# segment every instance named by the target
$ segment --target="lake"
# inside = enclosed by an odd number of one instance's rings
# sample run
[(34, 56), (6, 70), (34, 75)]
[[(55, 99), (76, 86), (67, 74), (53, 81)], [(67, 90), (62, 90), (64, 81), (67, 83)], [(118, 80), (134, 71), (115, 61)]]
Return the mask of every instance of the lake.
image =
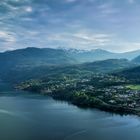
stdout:
[(73, 105), (68, 104), (67, 102), (57, 101), (49, 97), (45, 97), (40, 95), (21, 91), (17, 91), (13, 89), (7, 84), (1, 83), (0, 86), (0, 140), (126, 140), (124, 139), (131, 140), (140, 140), (140, 117), (134, 116), (132, 115), (122, 116), (93, 109), (82, 109), (77, 107)]

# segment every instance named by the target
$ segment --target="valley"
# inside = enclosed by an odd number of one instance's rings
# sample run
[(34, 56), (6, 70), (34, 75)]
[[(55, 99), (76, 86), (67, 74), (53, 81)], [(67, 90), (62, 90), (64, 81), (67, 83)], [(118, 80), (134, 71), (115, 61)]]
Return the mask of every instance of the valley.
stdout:
[[(64, 100), (69, 102), (80, 107), (87, 108), (97, 108), (101, 110), (117, 113), (124, 114), (133, 114), (140, 115), (140, 107), (139, 103), (140, 99), (140, 91), (139, 84), (140, 86), (139, 73), (139, 63), (129, 60), (125, 58), (117, 59), (109, 59), (101, 60), (90, 62), (80, 63), (81, 58), (85, 52), (75, 52), (76, 50), (68, 52), (66, 50), (48, 49), (26, 48), (26, 49), (7, 52), (1, 55), (0, 56), (5, 61), (6, 65), (0, 71), (1, 79), (6, 81), (10, 83), (19, 90), (24, 90), (45, 95), (50, 96), (57, 100)], [(71, 59), (70, 55), (72, 52), (80, 55), (81, 53), (80, 59), (74, 57)], [(107, 51), (96, 50), (89, 53), (96, 52), (98, 57), (103, 53)], [(18, 62), (13, 56), (19, 56)], [(11, 60), (5, 58), (12, 56)], [(86, 56), (84, 61), (87, 61)], [(5, 71), (3, 74), (3, 70)], [(0, 61), (2, 63), (4, 62)]]

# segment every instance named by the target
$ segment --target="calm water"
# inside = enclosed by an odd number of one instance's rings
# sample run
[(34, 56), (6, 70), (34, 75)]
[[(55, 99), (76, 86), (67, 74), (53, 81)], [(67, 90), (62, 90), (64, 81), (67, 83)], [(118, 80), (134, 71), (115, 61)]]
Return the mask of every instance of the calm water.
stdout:
[(81, 109), (75, 106), (67, 104), (68, 103), (56, 101), (48, 97), (43, 97), (39, 95), (16, 91), (12, 90), (8, 85), (0, 83), (0, 88), (0, 140), (126, 140), (140, 140), (140, 118), (136, 116), (126, 116), (114, 115), (110, 113), (99, 111), (95, 109), (89, 110)]

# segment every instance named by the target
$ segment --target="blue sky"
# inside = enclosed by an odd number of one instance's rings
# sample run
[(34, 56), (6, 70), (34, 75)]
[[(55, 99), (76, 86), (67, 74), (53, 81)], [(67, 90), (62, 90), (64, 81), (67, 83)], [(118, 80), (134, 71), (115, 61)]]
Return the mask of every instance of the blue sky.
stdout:
[(87, 50), (99, 48), (108, 50), (116, 52), (121, 52), (135, 50), (140, 49), (140, 0), (0, 0), (0, 51), (10, 50), (23, 48), (28, 47), (38, 47), (43, 48), (48, 47), (55, 48), (59, 47), (81, 49), (85, 49)]

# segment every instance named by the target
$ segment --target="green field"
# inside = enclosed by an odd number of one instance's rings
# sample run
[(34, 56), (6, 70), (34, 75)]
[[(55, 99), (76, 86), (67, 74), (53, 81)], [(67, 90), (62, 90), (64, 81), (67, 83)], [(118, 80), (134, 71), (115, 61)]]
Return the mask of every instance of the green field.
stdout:
[(128, 88), (132, 90), (140, 90), (140, 85), (127, 85), (126, 88)]

